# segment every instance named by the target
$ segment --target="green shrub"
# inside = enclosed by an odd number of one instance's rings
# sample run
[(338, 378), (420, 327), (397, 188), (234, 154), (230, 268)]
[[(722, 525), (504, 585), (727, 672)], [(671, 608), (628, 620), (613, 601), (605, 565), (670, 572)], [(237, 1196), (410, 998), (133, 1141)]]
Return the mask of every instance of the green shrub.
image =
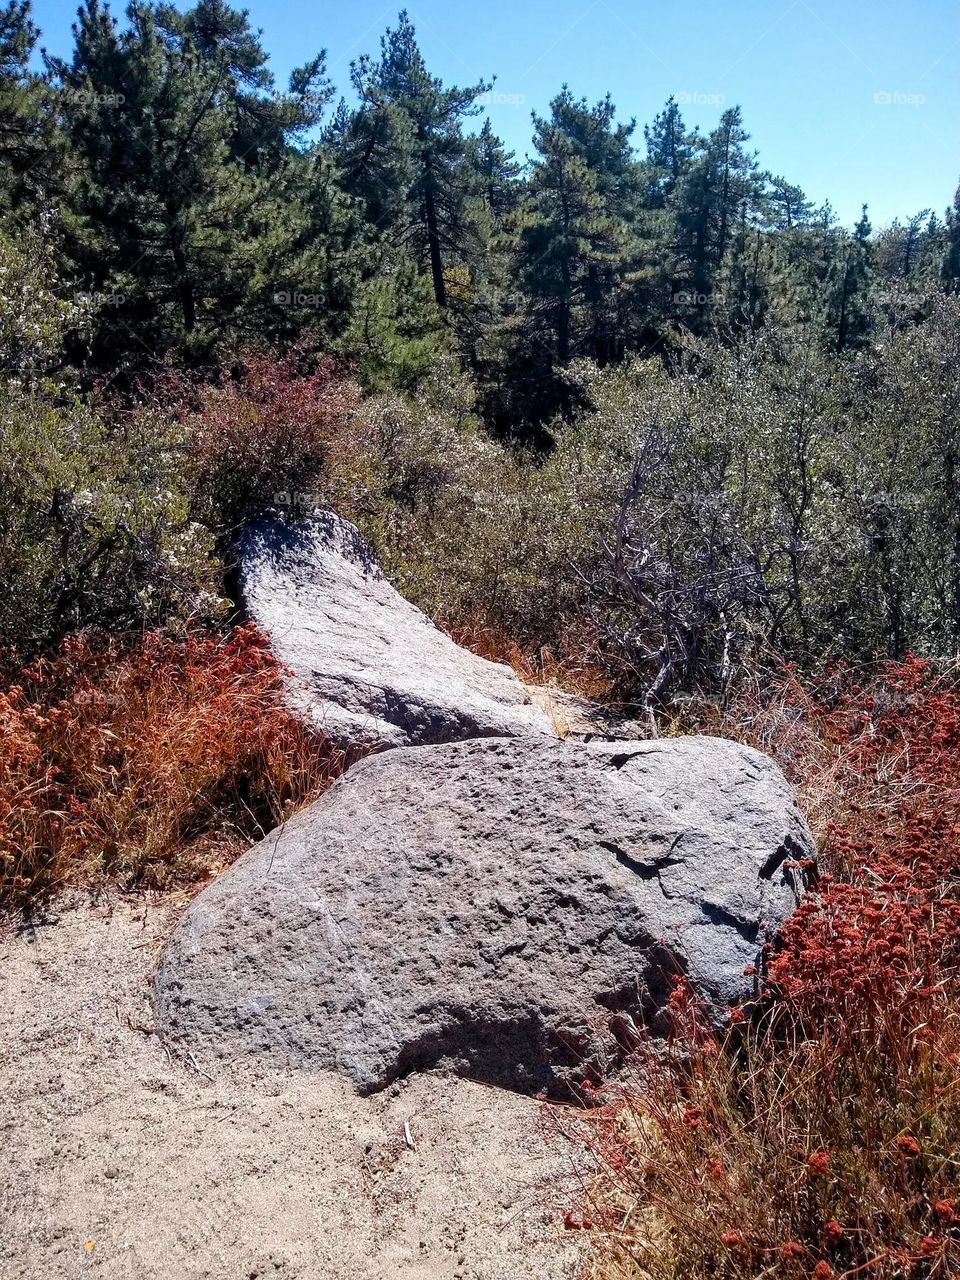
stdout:
[(66, 634), (90, 626), (116, 630), (137, 629), (179, 618), (208, 616), (220, 607), (210, 533), (191, 518), (190, 472), (185, 465), (183, 429), (164, 412), (143, 409), (111, 418), (48, 388), (22, 389), (10, 384), (0, 389), (0, 487), (6, 497), (0, 513), (0, 644), (23, 654), (54, 644)]
[(772, 654), (812, 663), (839, 652), (854, 660), (914, 651), (934, 655), (956, 654), (960, 628), (960, 300), (941, 296), (926, 324), (891, 332), (881, 343), (842, 358), (824, 355), (809, 336), (767, 330), (726, 349), (692, 340), (669, 378), (639, 364), (588, 376), (590, 407), (569, 429), (569, 439), (595, 441), (594, 465), (623, 498), (607, 508), (607, 555), (596, 562), (598, 576), (582, 593), (639, 686), (658, 695), (673, 689), (723, 690), (743, 669)]
[(569, 435), (547, 460), (492, 440), (472, 413), (472, 390), (448, 367), (441, 367), (415, 397), (381, 396), (368, 400), (351, 426), (356, 438), (350, 456), (364, 460), (362, 474), (340, 475), (336, 487), (341, 508), (354, 517), (376, 546), (389, 574), (405, 593), (429, 613), (457, 630), (488, 631), (510, 638), (522, 646), (554, 644), (587, 613), (579, 572), (595, 559), (608, 502), (594, 442)]
[(91, 299), (82, 296), (68, 300), (50, 284), (56, 280), (56, 265), (52, 251), (36, 235), (23, 235), (15, 243), (0, 233), (0, 375), (19, 385), (26, 384), (61, 365), (64, 341), (70, 333), (83, 331), (88, 325), (92, 309)]

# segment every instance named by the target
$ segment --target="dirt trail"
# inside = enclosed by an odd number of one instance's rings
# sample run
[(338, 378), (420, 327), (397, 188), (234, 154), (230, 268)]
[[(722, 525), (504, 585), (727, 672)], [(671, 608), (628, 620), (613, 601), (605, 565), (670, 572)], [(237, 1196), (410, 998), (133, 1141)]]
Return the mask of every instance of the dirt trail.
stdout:
[[(424, 1076), (365, 1100), (337, 1076), (221, 1067), (210, 1080), (167, 1056), (153, 1031), (147, 984), (159, 945), (170, 924), (172, 906), (138, 901), (66, 908), (52, 924), (0, 939), (0, 1277), (19, 1280), (90, 1276), (134, 1280), (508, 1280), (564, 1280), (576, 1271), (573, 1239), (561, 1229), (572, 1151), (546, 1134), (535, 1102), (452, 1077)], [(406, 1122), (415, 1149), (404, 1140)]]

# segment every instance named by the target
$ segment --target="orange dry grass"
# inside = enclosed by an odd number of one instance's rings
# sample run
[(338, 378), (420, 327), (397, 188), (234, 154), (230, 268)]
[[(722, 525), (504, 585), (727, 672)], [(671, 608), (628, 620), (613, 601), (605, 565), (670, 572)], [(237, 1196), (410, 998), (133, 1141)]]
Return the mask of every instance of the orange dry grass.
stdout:
[(828, 1026), (810, 1036), (776, 1013), (732, 1032), (724, 1044), (685, 1037), (664, 1054), (639, 1062), (634, 1083), (608, 1092), (601, 1107), (573, 1124), (602, 1172), (586, 1189), (580, 1212), (598, 1245), (591, 1274), (609, 1280), (784, 1277), (799, 1280), (862, 1275), (886, 1279), (956, 1275), (960, 1262), (957, 1143), (960, 1132), (960, 1002), (941, 990), (927, 997), (924, 1023), (907, 1027), (895, 1016), (857, 1035), (856, 1048), (836, 1040)]
[(593, 1274), (606, 1280), (693, 1280), (828, 1279), (858, 1275), (886, 1280), (928, 1280), (960, 1274), (960, 694), (956, 679), (913, 660), (884, 666), (866, 688), (843, 671), (807, 688), (790, 672), (766, 704), (744, 704), (725, 719), (702, 712), (698, 726), (772, 750), (800, 787), (825, 842), (824, 873), (769, 955), (766, 985), (754, 1005), (734, 1012), (730, 1032), (718, 1040), (681, 989), (675, 991), (676, 1036), (665, 1049), (642, 1048), (633, 1085), (603, 1094), (602, 1105), (573, 1124), (597, 1162), (576, 1221), (588, 1220), (596, 1243)]
[(595, 636), (584, 632), (570, 636), (559, 654), (550, 646), (521, 646), (512, 638), (477, 619), (459, 622), (439, 618), (438, 623), (457, 643), (481, 656), (513, 667), (519, 678), (526, 684), (557, 689), (602, 704), (609, 704), (616, 683), (602, 665)]
[(280, 693), (282, 671), (253, 627), (240, 627), (228, 636), (194, 634), (181, 641), (150, 633), (135, 642), (85, 635), (68, 640), (53, 659), (37, 662), (0, 695), (0, 901), (9, 907), (65, 886), (109, 879), (125, 884), (163, 885), (189, 882), (216, 872), (242, 848), (320, 792), (344, 767), (343, 756), (312, 735), (283, 708)]

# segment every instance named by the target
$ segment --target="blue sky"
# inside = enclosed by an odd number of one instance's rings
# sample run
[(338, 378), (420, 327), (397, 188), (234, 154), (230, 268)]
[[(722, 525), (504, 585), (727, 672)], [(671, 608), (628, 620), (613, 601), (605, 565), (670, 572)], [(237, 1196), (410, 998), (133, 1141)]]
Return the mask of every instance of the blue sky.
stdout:
[[(488, 111), (495, 128), (522, 159), (530, 151), (530, 111), (543, 112), (564, 81), (576, 94), (595, 99), (610, 91), (621, 117), (647, 123), (671, 93), (678, 97), (688, 123), (710, 128), (724, 107), (740, 103), (761, 164), (800, 184), (817, 203), (829, 199), (843, 222), (853, 223), (866, 200), (875, 226), (929, 207), (942, 215), (960, 180), (960, 10), (956, 0), (811, 0), (690, 0), (684, 4), (662, 0), (494, 0), (466, 5), (433, 0), (416, 0), (407, 6), (430, 69), (446, 81), (463, 84), (497, 76)], [(350, 60), (362, 52), (376, 53), (384, 27), (393, 24), (400, 5), (364, 0), (327, 4), (297, 0), (281, 4), (253, 0), (248, 6), (253, 24), (261, 29), (278, 80), (320, 48), (327, 48), (331, 77), (346, 92)], [(75, 4), (64, 0), (34, 0), (34, 16), (52, 53), (68, 54)]]

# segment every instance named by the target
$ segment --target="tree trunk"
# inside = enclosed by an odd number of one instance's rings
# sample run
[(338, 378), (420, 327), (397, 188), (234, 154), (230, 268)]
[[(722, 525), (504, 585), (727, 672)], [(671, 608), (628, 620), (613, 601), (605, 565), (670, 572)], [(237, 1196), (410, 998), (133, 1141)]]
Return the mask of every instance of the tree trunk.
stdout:
[(730, 156), (731, 136), (728, 128), (725, 144), (722, 187), (720, 201), (720, 221), (717, 240), (717, 259), (716, 266), (719, 271), (722, 264), (726, 248), (728, 221), (729, 181), (730, 177)]
[(196, 324), (196, 307), (192, 288), (189, 279), (187, 261), (179, 234), (175, 229), (171, 230), (171, 249), (176, 270), (176, 290), (180, 305), (185, 333), (189, 334), (194, 331)]
[(565, 257), (561, 265), (563, 292), (558, 312), (557, 335), (557, 346), (558, 362), (562, 365), (568, 364), (570, 353), (570, 305), (571, 283), (569, 263)]
[(443, 270), (435, 198), (432, 185), (432, 176), (428, 167), (424, 193), (424, 211), (427, 230), (432, 278), (436, 303), (439, 308), (447, 309), (447, 298)]
[(848, 287), (850, 270), (848, 257), (845, 263), (844, 274), (838, 321), (837, 344), (836, 349), (838, 354), (843, 352), (846, 342), (846, 320), (848, 296)]

